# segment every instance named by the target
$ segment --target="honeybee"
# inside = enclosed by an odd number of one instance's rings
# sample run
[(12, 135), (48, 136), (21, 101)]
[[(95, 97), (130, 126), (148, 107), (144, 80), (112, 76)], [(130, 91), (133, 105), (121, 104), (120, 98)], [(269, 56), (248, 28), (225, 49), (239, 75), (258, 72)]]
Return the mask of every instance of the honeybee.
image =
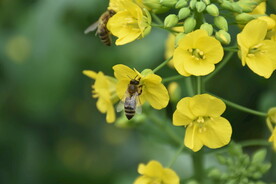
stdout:
[(112, 42), (110, 33), (106, 26), (108, 21), (116, 12), (113, 10), (107, 10), (101, 15), (97, 22), (94, 23), (87, 28), (84, 32), (86, 34), (93, 31), (97, 29), (96, 34), (97, 35), (98, 35), (102, 42), (103, 43), (108, 46), (110, 46)]
[(139, 96), (142, 92), (142, 85), (140, 85), (140, 78), (135, 80), (136, 76), (133, 80), (132, 78), (131, 80), (126, 91), (125, 96), (120, 102), (117, 107), (117, 112), (119, 112), (123, 110), (124, 109), (127, 119), (129, 120), (134, 117), (135, 113), (140, 114), (141, 114), (142, 111), (141, 104), (139, 97)]

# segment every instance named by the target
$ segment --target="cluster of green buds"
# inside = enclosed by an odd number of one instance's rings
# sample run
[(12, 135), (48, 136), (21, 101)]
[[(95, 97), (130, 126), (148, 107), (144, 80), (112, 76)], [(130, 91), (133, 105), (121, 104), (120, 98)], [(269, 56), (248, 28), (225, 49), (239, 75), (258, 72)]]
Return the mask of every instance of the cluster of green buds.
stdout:
[[(179, 10), (177, 14), (170, 14), (165, 18), (164, 23), (164, 28), (171, 28), (181, 26), (183, 26), (185, 34), (189, 33), (197, 29), (202, 29), (207, 31), (210, 36), (213, 35), (223, 44), (229, 44), (231, 41), (231, 37), (228, 31), (228, 23), (225, 17), (220, 15), (220, 10), (224, 11), (229, 11), (228, 15), (229, 15), (236, 19), (236, 22), (241, 25), (244, 25), (251, 20), (258, 17), (264, 15), (258, 15), (248, 14), (255, 8), (264, 0), (253, 1), (249, 0), (241, 0), (237, 2), (230, 0), (219, 0), (215, 2), (208, 0), (143, 0), (144, 4), (151, 8), (154, 8), (154, 12), (162, 13), (171, 9)], [(207, 22), (207, 18), (212, 22)]]
[(247, 154), (243, 153), (241, 146), (233, 143), (229, 147), (227, 156), (217, 155), (218, 161), (223, 165), (227, 166), (227, 172), (223, 172), (216, 168), (210, 170), (209, 175), (213, 180), (218, 181), (218, 183), (233, 184), (239, 183), (240, 184), (266, 184), (260, 180), (264, 174), (268, 171), (271, 166), (271, 163), (264, 163), (266, 155), (266, 150), (264, 149), (259, 150), (254, 153), (251, 158)]

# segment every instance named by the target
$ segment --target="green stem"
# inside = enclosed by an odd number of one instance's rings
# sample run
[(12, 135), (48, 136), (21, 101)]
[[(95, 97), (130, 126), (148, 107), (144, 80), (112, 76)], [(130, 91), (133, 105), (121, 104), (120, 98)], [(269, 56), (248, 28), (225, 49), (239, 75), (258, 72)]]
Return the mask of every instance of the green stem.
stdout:
[(206, 76), (206, 78), (204, 80), (205, 82), (209, 80), (214, 76), (223, 68), (233, 55), (235, 53), (233, 52), (229, 52), (220, 63), (218, 66), (217, 65), (215, 71), (213, 71), (210, 75)]
[(179, 155), (180, 155), (184, 148), (184, 144), (182, 142), (181, 146), (175, 154), (174, 156), (168, 165), (168, 168), (171, 168), (175, 162)]
[(168, 126), (165, 125), (169, 122), (160, 122), (163, 121), (159, 118), (150, 114), (148, 114), (149, 119), (160, 128), (178, 145), (183, 144), (183, 142), (181, 138), (177, 136), (175, 132)]
[(224, 48), (225, 51), (236, 52), (240, 49), (234, 48)]
[(163, 62), (158, 66), (154, 69), (153, 68), (153, 73), (157, 72), (159, 70), (167, 64), (172, 58), (171, 56), (170, 58), (169, 58)]
[(188, 96), (192, 97), (193, 95), (194, 97), (194, 89), (192, 84), (192, 80), (191, 77), (185, 77), (185, 83)]
[(202, 86), (202, 81), (200, 76), (198, 76), (197, 79), (197, 94), (201, 94), (202, 90), (201, 88)]
[(151, 13), (151, 15), (155, 21), (159, 24), (163, 26), (163, 22), (156, 14), (152, 13)]
[(226, 103), (227, 105), (239, 110), (252, 114), (259, 116), (266, 117), (267, 117), (267, 113), (262, 112), (251, 109), (237, 104), (222, 98), (212, 94), (212, 95), (218, 97), (216, 98), (220, 98), (223, 102), (224, 100), (225, 105)]
[(204, 176), (204, 158), (203, 149), (201, 149), (201, 150), (192, 154), (192, 158), (194, 169), (193, 167), (194, 172), (194, 176), (196, 180), (200, 183), (202, 183)]
[(174, 75), (176, 76), (167, 77), (169, 78), (164, 78), (162, 81), (163, 83), (173, 81), (178, 80), (184, 77), (181, 75)]

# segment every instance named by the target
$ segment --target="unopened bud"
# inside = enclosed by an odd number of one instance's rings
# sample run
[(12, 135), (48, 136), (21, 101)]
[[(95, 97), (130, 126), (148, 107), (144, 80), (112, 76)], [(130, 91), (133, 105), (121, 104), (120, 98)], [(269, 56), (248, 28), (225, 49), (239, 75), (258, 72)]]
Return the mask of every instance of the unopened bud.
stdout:
[(191, 0), (189, 5), (191, 9), (195, 9), (197, 1), (198, 0)]
[(176, 3), (175, 8), (178, 9), (182, 8), (188, 5), (187, 1), (185, 0), (180, 0)]
[(227, 21), (224, 17), (220, 16), (218, 16), (214, 18), (214, 23), (216, 26), (218, 28), (222, 30), (228, 31), (228, 25)]
[(173, 14), (171, 14), (167, 16), (164, 21), (164, 26), (167, 27), (171, 27), (175, 26), (178, 22), (178, 18), (177, 15)]
[(211, 24), (205, 23), (201, 25), (200, 28), (201, 29), (207, 31), (207, 32), (210, 37), (213, 33), (213, 26)]
[(274, 28), (275, 26), (275, 21), (270, 17), (266, 16), (262, 16), (257, 18), (260, 20), (262, 20), (266, 22), (268, 26), (268, 28), (266, 29), (270, 30)]
[(189, 33), (193, 31), (196, 25), (196, 20), (192, 17), (190, 17), (186, 19), (184, 23), (184, 31), (185, 33)]
[(207, 5), (209, 5), (210, 4), (210, 0), (203, 0), (203, 2)]
[(216, 32), (215, 36), (217, 40), (219, 40), (222, 44), (226, 44), (226, 45), (230, 43), (231, 41), (231, 37), (229, 33), (223, 30), (218, 30), (220, 31)]
[(186, 7), (187, 8), (181, 8), (178, 13), (178, 16), (179, 20), (184, 19), (190, 15), (191, 11), (190, 9)]
[(265, 149), (260, 149), (262, 150), (257, 150), (259, 151), (255, 152), (252, 158), (252, 164), (259, 164), (263, 162), (265, 158), (266, 154), (267, 153)]
[(219, 10), (215, 4), (211, 4), (207, 6), (206, 9), (207, 13), (213, 16), (218, 16), (219, 14)]
[(176, 82), (171, 82), (168, 86), (168, 90), (170, 97), (170, 99), (171, 101), (176, 103), (181, 97), (181, 89), (178, 83)]
[(206, 4), (201, 1), (200, 1), (196, 3), (196, 9), (198, 13), (200, 13), (204, 11), (206, 7)]
[(264, 1), (265, 0), (253, 0), (255, 1), (251, 0), (240, 0), (236, 3), (240, 6), (242, 10), (242, 12), (249, 13), (253, 11), (260, 3)]
[(143, 5), (150, 9), (151, 12), (152, 10), (152, 12), (157, 14), (159, 13), (163, 13), (169, 10), (169, 8), (164, 6), (160, 3), (160, 0), (143, 0)]
[(259, 16), (255, 15), (244, 13), (240, 13), (242, 14), (238, 14), (235, 18), (238, 24), (245, 24), (254, 19), (258, 17)]
[(271, 122), (276, 124), (276, 107), (272, 107), (274, 108), (270, 108), (268, 112), (268, 117)]
[(233, 12), (241, 13), (242, 12), (242, 8), (235, 2), (231, 2), (224, 0), (222, 0), (221, 5), (222, 8), (229, 10)]
[(176, 5), (177, 1), (178, 0), (160, 0), (160, 3), (165, 6), (168, 7), (174, 7)]

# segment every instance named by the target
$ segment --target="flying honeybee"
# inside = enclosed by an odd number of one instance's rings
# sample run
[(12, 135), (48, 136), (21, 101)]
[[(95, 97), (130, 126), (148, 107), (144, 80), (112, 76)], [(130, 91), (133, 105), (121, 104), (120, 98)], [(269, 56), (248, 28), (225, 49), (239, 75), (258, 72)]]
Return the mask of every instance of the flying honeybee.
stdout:
[(139, 98), (139, 96), (142, 92), (142, 85), (140, 85), (140, 79), (136, 79), (136, 76), (133, 80), (132, 78), (131, 80), (126, 91), (125, 96), (118, 105), (117, 108), (117, 112), (119, 112), (123, 110), (124, 108), (125, 114), (128, 119), (129, 120), (134, 117), (135, 113), (140, 114), (142, 111), (141, 104)]
[(100, 16), (99, 20), (88, 27), (84, 32), (86, 34), (93, 31), (97, 29), (96, 34), (97, 35), (98, 35), (101, 40), (105, 45), (110, 46), (112, 42), (111, 37), (111, 35), (108, 29), (107, 28), (107, 23), (110, 18), (114, 15), (115, 15), (116, 12), (112, 10), (107, 10)]

